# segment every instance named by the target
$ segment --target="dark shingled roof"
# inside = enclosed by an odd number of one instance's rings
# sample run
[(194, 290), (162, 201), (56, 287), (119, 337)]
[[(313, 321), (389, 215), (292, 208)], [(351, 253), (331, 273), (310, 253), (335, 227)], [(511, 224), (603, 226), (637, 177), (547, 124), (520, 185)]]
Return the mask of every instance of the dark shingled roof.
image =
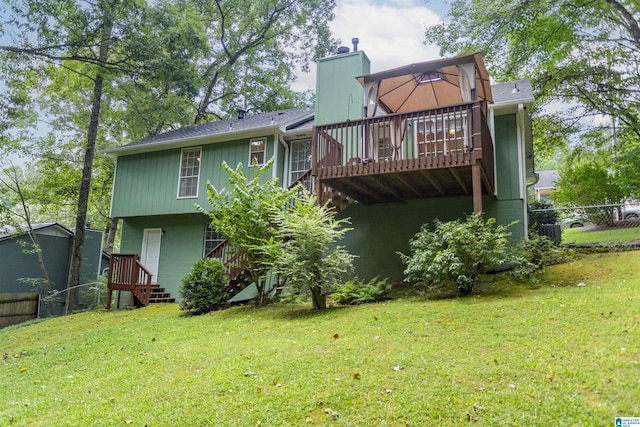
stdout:
[(142, 145), (176, 141), (209, 136), (213, 136), (218, 134), (245, 131), (273, 126), (287, 126), (287, 129), (295, 127), (314, 119), (312, 116), (309, 120), (308, 116), (314, 112), (313, 107), (304, 107), (263, 113), (252, 115), (248, 115), (243, 119), (233, 119), (192, 125), (166, 132), (156, 136), (134, 142), (118, 148), (133, 147)]
[[(197, 138), (249, 131), (272, 127), (283, 127), (288, 131), (294, 130), (307, 131), (313, 129), (314, 111), (313, 105), (308, 107), (289, 109), (262, 113), (254, 115), (249, 115), (242, 119), (237, 118), (187, 126), (145, 139), (133, 142), (129, 144), (106, 151), (109, 152), (116, 152), (146, 145), (151, 145), (175, 142)], [(513, 82), (490, 85), (494, 103), (514, 103), (533, 100), (533, 93), (531, 83), (528, 79)], [(514, 87), (519, 90), (514, 93)]]

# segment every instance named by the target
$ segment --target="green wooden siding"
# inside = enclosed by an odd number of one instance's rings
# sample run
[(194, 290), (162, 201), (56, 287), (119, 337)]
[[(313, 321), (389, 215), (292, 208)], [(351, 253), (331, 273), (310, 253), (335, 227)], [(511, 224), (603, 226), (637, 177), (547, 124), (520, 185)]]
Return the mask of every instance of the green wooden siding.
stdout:
[(496, 176), (497, 197), (501, 200), (516, 199), (520, 197), (519, 178), (520, 171), (518, 157), (517, 131), (516, 114), (509, 114), (507, 115), (495, 116), (495, 136)]
[(160, 256), (157, 283), (171, 293), (173, 297), (179, 298), (179, 289), (182, 279), (189, 271), (194, 263), (203, 256), (204, 235), (205, 225), (209, 220), (206, 216), (198, 214), (189, 214), (185, 215), (169, 215), (146, 217), (124, 218), (123, 223), (120, 253), (134, 253), (140, 255), (142, 246), (143, 233), (145, 228), (161, 228), (164, 232), (161, 238)]
[[(357, 256), (354, 261), (355, 275), (368, 280), (376, 276), (394, 281), (402, 281), (404, 267), (396, 251), (409, 254), (409, 241), (420, 229), (423, 224), (432, 224), (436, 218), (442, 221), (455, 220), (473, 212), (472, 197), (445, 198), (413, 200), (404, 205), (378, 205), (366, 206), (354, 203), (341, 213), (340, 217), (350, 217), (353, 230), (347, 233), (341, 243), (351, 253)], [(518, 221), (508, 229), (511, 233), (510, 244), (516, 244), (524, 238), (523, 217), (523, 200), (501, 201), (492, 196), (485, 196), (482, 201), (486, 217), (495, 217), (499, 224), (506, 225)]]
[[(117, 217), (190, 213), (195, 212), (194, 204), (207, 205), (207, 197), (206, 182), (209, 181), (218, 189), (227, 187), (227, 175), (221, 166), (224, 160), (234, 169), (239, 162), (246, 166), (249, 160), (249, 138), (235, 141), (193, 146), (202, 147), (198, 197), (178, 199), (177, 194), (181, 149), (175, 149), (131, 155), (118, 156), (112, 204), (112, 216)], [(274, 135), (266, 136), (267, 144), (265, 159), (270, 159), (274, 153)], [(282, 170), (279, 166), (279, 178), (282, 179)]]

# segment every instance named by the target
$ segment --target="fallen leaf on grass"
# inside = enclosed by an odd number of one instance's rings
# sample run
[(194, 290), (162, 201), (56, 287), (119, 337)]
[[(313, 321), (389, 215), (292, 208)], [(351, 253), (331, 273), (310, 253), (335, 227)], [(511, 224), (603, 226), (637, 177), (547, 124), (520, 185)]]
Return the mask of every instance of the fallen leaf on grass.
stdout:
[(399, 366), (401, 365), (397, 365), (393, 367), (393, 371), (398, 372), (405, 369), (403, 368), (405, 367)]
[(27, 371), (27, 367), (21, 367), (20, 370), (20, 372), (24, 372)]
[(280, 387), (283, 385), (281, 384), (276, 380), (272, 380), (274, 381), (272, 382), (275, 387)]
[(352, 374), (352, 377), (355, 379), (360, 379), (361, 376), (360, 373), (356, 372), (357, 373)]
[(325, 413), (330, 415), (335, 419), (337, 419), (339, 417), (339, 413), (330, 408), (325, 408), (324, 411)]
[(334, 340), (335, 339), (338, 339), (339, 337), (339, 333), (338, 335), (337, 333), (333, 335)]
[(471, 414), (467, 412), (466, 414), (468, 418), (469, 421), (476, 421), (480, 418), (478, 416), (474, 415)]
[(305, 421), (306, 424), (310, 424), (312, 421), (313, 420), (309, 417), (307, 417)]
[(125, 420), (125, 424), (133, 424), (133, 420)]

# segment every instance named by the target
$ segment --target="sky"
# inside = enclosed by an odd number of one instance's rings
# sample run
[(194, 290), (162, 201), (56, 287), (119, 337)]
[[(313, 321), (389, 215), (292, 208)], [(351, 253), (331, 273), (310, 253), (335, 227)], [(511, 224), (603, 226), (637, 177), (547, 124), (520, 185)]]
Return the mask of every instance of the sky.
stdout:
[[(352, 49), (351, 38), (359, 38), (358, 50), (363, 50), (371, 61), (371, 73), (419, 62), (440, 58), (437, 46), (423, 44), (424, 32), (427, 26), (436, 24), (445, 18), (448, 7), (448, 0), (390, 0), (386, 1), (374, 0), (336, 0), (335, 18), (330, 25), (332, 34), (341, 40), (343, 45)], [(298, 73), (298, 79), (292, 88), (302, 91), (315, 88), (315, 66), (310, 73)]]

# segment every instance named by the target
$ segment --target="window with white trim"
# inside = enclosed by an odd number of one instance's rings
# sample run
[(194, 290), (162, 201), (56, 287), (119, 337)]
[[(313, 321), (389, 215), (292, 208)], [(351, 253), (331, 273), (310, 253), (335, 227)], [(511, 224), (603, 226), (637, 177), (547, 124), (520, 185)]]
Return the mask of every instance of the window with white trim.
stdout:
[(261, 138), (255, 139), (250, 140), (250, 149), (249, 166), (253, 165), (254, 163), (259, 166), (263, 165), (265, 158), (266, 142), (266, 138)]
[(291, 160), (290, 167), (290, 183), (294, 182), (311, 168), (311, 140), (300, 140), (291, 142), (290, 156)]
[(208, 222), (205, 226), (204, 238), (203, 251), (203, 257), (207, 255), (210, 251), (217, 247), (218, 245), (224, 241), (224, 240), (221, 234), (212, 229), (210, 224)]
[(178, 198), (194, 198), (198, 197), (199, 176), (201, 160), (201, 148), (193, 148), (183, 149), (181, 155), (178, 189)]

